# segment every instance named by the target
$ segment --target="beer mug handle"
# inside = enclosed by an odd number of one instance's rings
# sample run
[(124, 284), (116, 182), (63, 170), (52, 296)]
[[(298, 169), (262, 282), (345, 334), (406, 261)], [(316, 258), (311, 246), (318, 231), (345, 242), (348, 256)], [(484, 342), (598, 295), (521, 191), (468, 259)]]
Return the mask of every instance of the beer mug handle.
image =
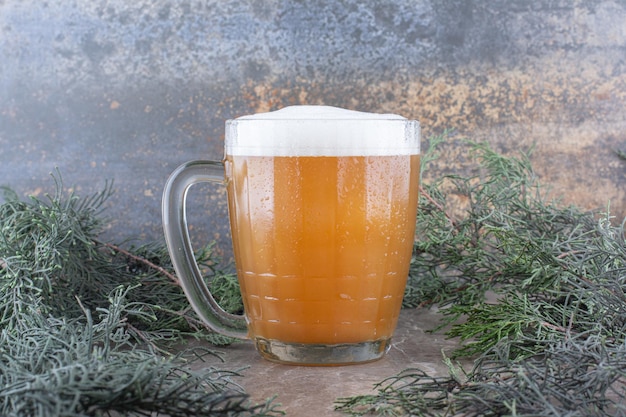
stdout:
[(202, 182), (211, 182), (224, 183), (224, 167), (222, 163), (213, 161), (192, 161), (179, 166), (169, 177), (164, 188), (162, 204), (162, 218), (166, 242), (174, 268), (177, 274), (183, 289), (192, 307), (207, 326), (218, 333), (235, 338), (247, 338), (248, 334), (245, 317), (228, 313), (219, 306), (206, 284), (195, 259), (188, 231), (186, 215), (186, 199), (189, 188), (194, 184)]

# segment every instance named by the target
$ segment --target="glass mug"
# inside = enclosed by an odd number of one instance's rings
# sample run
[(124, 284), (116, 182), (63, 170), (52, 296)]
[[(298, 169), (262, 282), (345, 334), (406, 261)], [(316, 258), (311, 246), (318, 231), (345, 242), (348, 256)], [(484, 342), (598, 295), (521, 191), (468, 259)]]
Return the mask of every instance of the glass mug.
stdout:
[[(275, 362), (308, 365), (338, 365), (372, 361), (381, 358), (388, 351), (401, 307), (413, 248), (418, 199), (420, 155), (420, 123), (399, 116), (364, 113), (323, 106), (291, 106), (278, 111), (243, 117), (226, 122), (224, 162), (194, 161), (182, 165), (168, 178), (163, 197), (163, 222), (167, 245), (175, 268), (190, 304), (209, 328), (228, 336), (253, 339), (261, 356)], [(218, 306), (204, 282), (193, 255), (185, 215), (186, 193), (191, 185), (204, 181), (226, 183), (229, 215), (236, 268), (245, 310), (244, 316), (228, 314)]]

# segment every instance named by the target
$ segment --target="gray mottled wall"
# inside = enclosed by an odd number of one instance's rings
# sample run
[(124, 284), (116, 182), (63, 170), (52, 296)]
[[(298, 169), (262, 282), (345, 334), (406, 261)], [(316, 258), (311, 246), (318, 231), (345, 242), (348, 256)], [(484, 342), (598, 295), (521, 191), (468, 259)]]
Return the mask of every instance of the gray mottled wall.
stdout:
[[(0, 0), (0, 181), (24, 195), (54, 191), (50, 173), (58, 166), (66, 186), (88, 195), (101, 189), (106, 179), (114, 179), (116, 193), (108, 202), (107, 212), (112, 219), (108, 234), (116, 241), (134, 237), (144, 240), (161, 239), (160, 194), (167, 175), (180, 163), (195, 158), (220, 159), (225, 119), (293, 104), (327, 104), (365, 111), (398, 113), (421, 121), (425, 138), (452, 127), (458, 137), (489, 141), (502, 153), (537, 145), (532, 159), (540, 178), (565, 200), (589, 208), (604, 207), (609, 200), (616, 216), (626, 213), (626, 197), (622, 185), (626, 170), (612, 151), (626, 146), (626, 2), (622, 0), (392, 0), (370, 1), (348, 0), (297, 1), (277, 0), (134, 0)], [(190, 216), (198, 242), (217, 238), (223, 247), (229, 248), (224, 192), (197, 185)], [(448, 166), (436, 166), (433, 171), (464, 168), (464, 148), (449, 146)]]

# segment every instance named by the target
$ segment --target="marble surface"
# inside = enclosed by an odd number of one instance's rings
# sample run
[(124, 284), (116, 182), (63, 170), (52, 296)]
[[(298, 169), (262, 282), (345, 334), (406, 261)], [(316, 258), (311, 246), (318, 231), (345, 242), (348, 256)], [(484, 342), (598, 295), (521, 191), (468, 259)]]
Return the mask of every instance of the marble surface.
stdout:
[[(277, 364), (262, 359), (256, 352), (251, 342), (246, 342), (235, 344), (221, 350), (226, 363), (230, 369), (245, 367), (242, 378), (237, 380), (251, 396), (252, 402), (258, 402), (276, 396), (275, 402), (282, 404), (281, 409), (290, 417), (327, 417), (347, 415), (334, 410), (334, 402), (337, 398), (372, 393), (374, 384), (407, 368), (419, 368), (434, 376), (447, 375), (447, 369), (443, 362), (442, 351), (449, 355), (457, 345), (457, 340), (447, 338), (441, 333), (429, 332), (439, 324), (441, 316), (436, 309), (408, 309), (402, 311), (391, 349), (385, 357), (378, 361), (364, 364), (334, 367), (308, 367)], [(471, 368), (471, 363), (465, 360), (464, 365)]]

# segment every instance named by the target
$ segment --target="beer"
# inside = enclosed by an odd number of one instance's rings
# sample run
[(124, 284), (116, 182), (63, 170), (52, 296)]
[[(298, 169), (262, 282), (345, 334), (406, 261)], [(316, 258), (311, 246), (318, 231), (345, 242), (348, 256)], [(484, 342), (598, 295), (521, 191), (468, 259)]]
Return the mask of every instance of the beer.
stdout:
[(403, 297), (414, 240), (419, 174), (419, 155), (347, 156), (227, 156), (225, 162), (235, 259), (251, 336), (293, 343), (318, 344), (339, 344), (390, 339), (395, 328)]
[[(163, 192), (163, 221), (166, 240), (173, 264), (189, 302), (204, 323), (212, 329), (227, 336), (253, 339), (260, 354), (271, 361), (305, 365), (337, 365), (365, 362), (380, 359), (389, 348), (400, 310), (413, 248), (418, 197), (420, 139), (419, 122), (396, 115), (364, 113), (324, 106), (292, 106), (273, 112), (240, 117), (226, 122), (223, 162), (196, 160), (180, 165), (168, 179)], [(229, 315), (221, 309), (207, 287), (194, 257), (185, 216), (185, 203), (188, 187), (199, 182), (221, 182), (227, 186), (229, 214), (236, 267), (245, 309), (243, 316)]]

